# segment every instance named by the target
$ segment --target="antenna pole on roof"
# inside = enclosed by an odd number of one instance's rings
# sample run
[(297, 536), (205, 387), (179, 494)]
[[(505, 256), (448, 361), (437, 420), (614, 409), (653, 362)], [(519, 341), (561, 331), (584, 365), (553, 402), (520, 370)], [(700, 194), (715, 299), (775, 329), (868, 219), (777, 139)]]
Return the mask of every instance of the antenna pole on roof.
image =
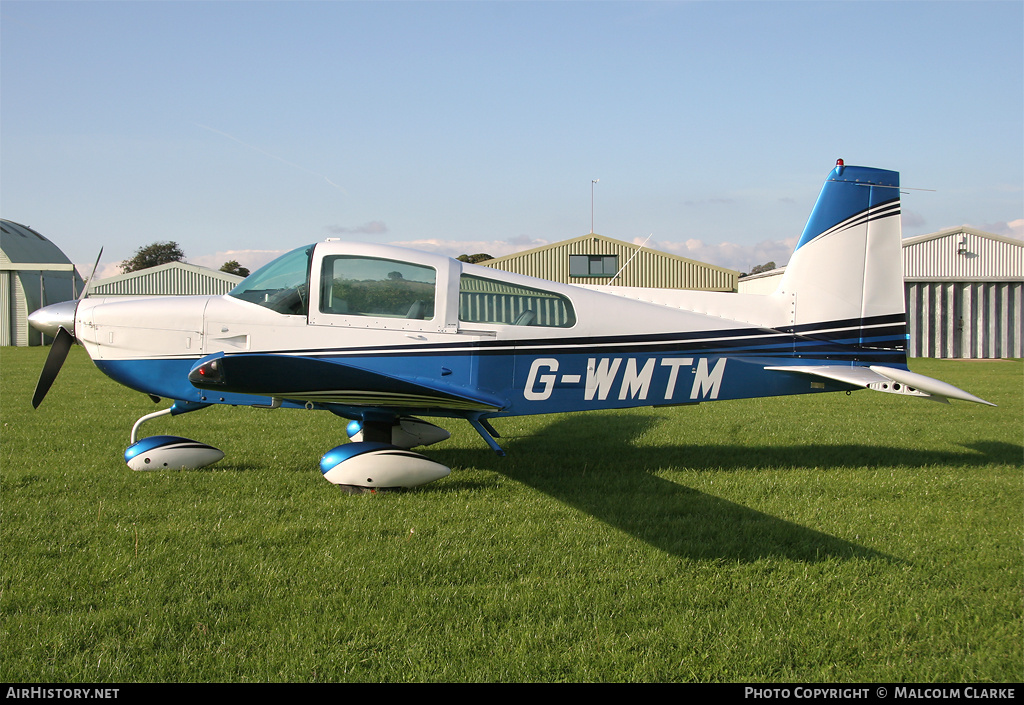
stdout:
[(590, 233), (593, 234), (594, 232), (594, 185), (599, 182), (599, 178), (591, 181), (592, 187), (592, 196), (591, 219), (592, 223), (591, 224), (591, 229)]

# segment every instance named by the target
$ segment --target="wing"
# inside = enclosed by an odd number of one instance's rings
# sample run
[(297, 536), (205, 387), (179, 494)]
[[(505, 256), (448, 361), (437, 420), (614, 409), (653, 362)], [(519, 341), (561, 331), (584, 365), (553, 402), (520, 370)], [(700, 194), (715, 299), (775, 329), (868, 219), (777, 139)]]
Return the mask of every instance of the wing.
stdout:
[(788, 372), (837, 381), (851, 385), (889, 393), (894, 393), (925, 398), (945, 403), (951, 398), (994, 406), (994, 404), (981, 399), (945, 382), (902, 369), (874, 365), (866, 367), (831, 365), (819, 366), (781, 366), (765, 367), (768, 371)]
[(336, 360), (287, 355), (258, 353), (226, 355), (219, 353), (201, 360), (190, 370), (189, 380), (196, 388), (294, 400), (359, 406), (470, 411), (496, 411), (506, 406), (504, 401), (480, 391), (446, 384), (434, 379), (392, 375), (362, 368)]

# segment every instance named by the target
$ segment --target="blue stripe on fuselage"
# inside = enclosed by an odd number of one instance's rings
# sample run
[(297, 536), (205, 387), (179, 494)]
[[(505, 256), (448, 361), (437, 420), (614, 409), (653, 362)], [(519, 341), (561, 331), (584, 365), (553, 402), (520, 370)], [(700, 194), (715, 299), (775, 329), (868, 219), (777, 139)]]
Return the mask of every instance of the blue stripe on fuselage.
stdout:
[[(765, 366), (829, 364), (830, 360), (811, 355), (783, 360), (771, 357), (705, 355), (682, 352), (636, 355), (604, 351), (586, 351), (555, 355), (507, 355), (490, 357), (489, 362), (494, 365), (484, 385), (492, 395), (508, 399), (506, 407), (487, 416), (511, 416), (573, 411), (683, 404), (720, 400), (846, 390), (852, 388), (841, 383), (816, 381), (817, 387), (798, 375), (779, 375), (764, 371)], [(269, 404), (269, 398), (196, 389), (186, 379), (192, 360), (134, 360), (130, 361), (101, 361), (101, 370), (118, 381), (140, 391), (173, 399), (236, 405)], [(394, 375), (415, 370), (420, 382), (427, 383), (422, 359), (417, 356), (360, 358), (361, 364)], [(396, 413), (458, 417), (472, 414), (424, 403), (408, 407), (387, 407)], [(284, 406), (301, 407), (304, 400), (296, 399)], [(172, 383), (173, 378), (186, 380), (183, 384)], [(332, 404), (317, 404), (323, 408), (331, 408)]]

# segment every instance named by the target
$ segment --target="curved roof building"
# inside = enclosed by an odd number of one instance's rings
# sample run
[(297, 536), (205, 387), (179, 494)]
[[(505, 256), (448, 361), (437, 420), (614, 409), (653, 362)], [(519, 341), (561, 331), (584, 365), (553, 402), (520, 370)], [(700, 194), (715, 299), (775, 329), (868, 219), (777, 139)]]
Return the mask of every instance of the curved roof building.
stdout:
[(7, 220), (0, 219), (0, 345), (37, 345), (43, 343), (41, 334), (27, 324), (27, 315), (42, 306), (74, 299), (82, 289), (83, 283), (74, 266), (59, 248), (32, 228)]

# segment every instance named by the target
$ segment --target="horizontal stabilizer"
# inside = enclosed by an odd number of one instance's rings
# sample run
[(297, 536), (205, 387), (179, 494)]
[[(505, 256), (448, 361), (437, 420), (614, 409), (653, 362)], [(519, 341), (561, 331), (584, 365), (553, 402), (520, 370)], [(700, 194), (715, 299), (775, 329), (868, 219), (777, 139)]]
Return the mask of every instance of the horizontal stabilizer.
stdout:
[(856, 367), (833, 365), (819, 366), (780, 366), (766, 367), (765, 370), (796, 373), (835, 381), (872, 390), (918, 397), (946, 403), (949, 398), (994, 406), (995, 405), (947, 383), (906, 370), (882, 366)]

